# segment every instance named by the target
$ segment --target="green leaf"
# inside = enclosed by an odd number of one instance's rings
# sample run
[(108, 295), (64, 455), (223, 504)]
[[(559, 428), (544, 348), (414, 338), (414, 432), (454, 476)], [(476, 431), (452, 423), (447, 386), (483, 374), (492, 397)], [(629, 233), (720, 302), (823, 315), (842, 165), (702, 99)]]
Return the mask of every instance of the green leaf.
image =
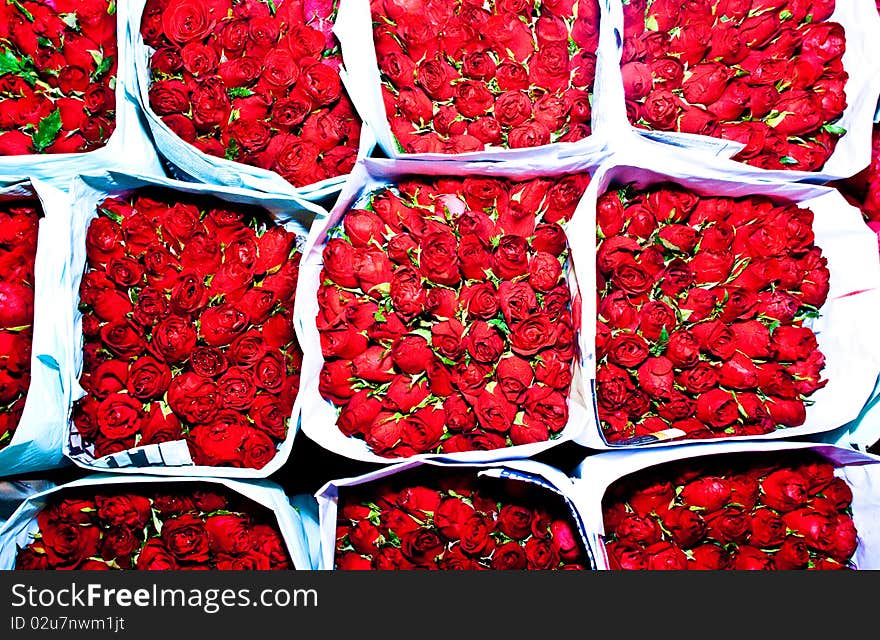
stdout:
[(381, 311), (376, 311), (373, 316), (374, 320), (378, 322), (385, 322), (387, 318), (386, 317)]
[(785, 111), (781, 112), (777, 112), (771, 115), (765, 119), (765, 124), (769, 127), (774, 128), (778, 126), (788, 115), (794, 115), (793, 112), (788, 112)]
[(245, 87), (233, 87), (228, 89), (227, 90), (227, 94), (232, 98), (240, 98), (248, 97), (254, 95), (253, 91)]
[(645, 21), (645, 28), (650, 31), (658, 31), (659, 27), (658, 22), (655, 15), (649, 15)]
[(123, 224), (123, 217), (108, 209), (102, 207), (99, 212), (112, 220), (118, 224)]
[(827, 132), (833, 135), (842, 136), (848, 131), (844, 128), (830, 123), (823, 126), (823, 129)]
[(274, 16), (277, 12), (277, 7), (273, 1), (274, 0), (267, 0), (266, 4), (267, 4), (270, 10), (271, 15)]
[(39, 46), (46, 48), (51, 48), (54, 46), (51, 40), (45, 37), (39, 36), (37, 40)]
[(7, 0), (7, 5), (11, 5), (17, 8), (25, 17), (29, 22), (34, 22), (35, 19), (32, 13), (31, 13), (17, 0)]
[(110, 70), (113, 64), (113, 57), (109, 56), (101, 59), (91, 77), (96, 80), (98, 79)]
[(110, 2), (107, 9), (107, 14), (110, 15), (115, 15), (117, 10), (117, 7), (116, 0), (110, 0)]
[(6, 48), (2, 54), (0, 54), (0, 75), (10, 74), (16, 74), (20, 72), (22, 68), (21, 62), (10, 49)]
[(62, 127), (60, 111), (57, 107), (54, 111), (40, 121), (36, 133), (33, 134), (32, 139), (33, 147), (37, 152), (41, 152), (52, 144), (56, 139)]
[(780, 21), (785, 21), (791, 19), (793, 16), (792, 12), (787, 9), (785, 9), (780, 12), (779, 17)]
[(230, 141), (225, 151), (224, 157), (228, 160), (236, 160), (239, 154), (239, 148), (237, 143), (234, 139), (230, 139)]
[(77, 17), (75, 13), (68, 13), (64, 14), (60, 14), (59, 17), (67, 26), (76, 31), (79, 31)]
[(799, 164), (797, 160), (795, 158), (788, 156), (784, 156), (780, 158), (780, 163), (784, 165), (792, 165)]

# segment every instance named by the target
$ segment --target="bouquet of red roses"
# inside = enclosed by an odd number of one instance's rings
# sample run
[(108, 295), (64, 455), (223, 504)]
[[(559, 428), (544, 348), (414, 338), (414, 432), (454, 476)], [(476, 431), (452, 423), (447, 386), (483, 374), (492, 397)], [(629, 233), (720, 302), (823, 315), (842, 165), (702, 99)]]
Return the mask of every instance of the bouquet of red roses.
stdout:
[(734, 159), (765, 169), (813, 171), (823, 167), (846, 129), (836, 125), (848, 103), (844, 90), (849, 76), (840, 59), (846, 49), (846, 35), (842, 25), (828, 20), (835, 11), (835, 0), (630, 0), (624, 4), (624, 40), (621, 66), (629, 121), (637, 127), (718, 137), (746, 144)]
[(299, 385), (301, 354), (292, 326), (292, 311), (300, 255), (297, 234), (273, 223), (264, 209), (169, 190), (141, 189), (121, 197), (106, 197), (89, 223), (85, 240), (86, 268), (79, 287), (82, 316), (83, 354), (81, 384), (87, 393), (74, 407), (73, 426), (91, 459), (141, 446), (184, 440), (196, 465), (261, 469), (275, 457), (277, 448), (287, 438), (290, 416)]
[(478, 177), (413, 177), (370, 191), (345, 211), (340, 224), (330, 230), (323, 251), (316, 321), (323, 357), (318, 389), (322, 397), (338, 408), (337, 428), (346, 436), (362, 439), (374, 454), (388, 459), (422, 454), (490, 450), (557, 439), (568, 422), (576, 328), (572, 319), (568, 245), (564, 227), (589, 182), (587, 173), (526, 180)]
[(520, 148), (580, 140), (589, 135), (599, 29), (599, 3), (595, 0), (548, 0), (539, 4), (523, 0), (498, 0), (490, 3), (404, 2), (397, 0), (372, 1), (373, 34), (388, 124), (403, 153), (458, 153), (478, 151), (488, 148)]
[(378, 481), (342, 488), (338, 503), (334, 568), (346, 570), (583, 570), (592, 567), (569, 506), (560, 495), (523, 480), (486, 477), (471, 470), (453, 470), (424, 467), (414, 471), (405, 471)]
[(41, 207), (37, 201), (19, 200), (0, 204), (0, 409), (0, 449), (9, 445), (21, 418), (30, 384), (31, 364), (31, 348), (33, 336), (35, 276), (34, 272)]
[(596, 393), (599, 417), (606, 442), (617, 442), (648, 435), (694, 439), (763, 434), (805, 423), (808, 397), (827, 383), (821, 374), (825, 361), (809, 323), (827, 300), (830, 276), (826, 259), (814, 242), (813, 212), (792, 204), (778, 203), (765, 196), (707, 197), (670, 182), (643, 189), (625, 185), (607, 190), (597, 201), (597, 269), (598, 301)]
[(0, 156), (88, 152), (104, 146), (115, 129), (115, 87), (118, 58), (115, 0), (89, 0), (85, 2), (16, 0), (0, 5), (0, 143)]
[(149, 108), (182, 140), (209, 155), (275, 172), (298, 188), (350, 172), (357, 154), (361, 125), (339, 78), (341, 55), (332, 32), (335, 9), (333, 3), (296, 0), (222, 0), (205, 4), (186, 0), (148, 0), (139, 30), (151, 50), (150, 65)]
[(853, 568), (852, 559), (860, 540), (852, 517), (853, 490), (847, 481), (835, 474), (835, 468), (826, 458), (806, 450), (724, 454), (665, 463), (623, 477), (610, 486), (602, 502), (607, 556), (611, 569), (720, 570), (848, 569)]
[(282, 570), (291, 569), (291, 561), (276, 519), (268, 509), (241, 495), (221, 486), (189, 483), (162, 483), (161, 485), (129, 484), (107, 488), (91, 486), (58, 492), (50, 495), (36, 517), (37, 528), (31, 532), (29, 543), (18, 548), (14, 569), (35, 570)]

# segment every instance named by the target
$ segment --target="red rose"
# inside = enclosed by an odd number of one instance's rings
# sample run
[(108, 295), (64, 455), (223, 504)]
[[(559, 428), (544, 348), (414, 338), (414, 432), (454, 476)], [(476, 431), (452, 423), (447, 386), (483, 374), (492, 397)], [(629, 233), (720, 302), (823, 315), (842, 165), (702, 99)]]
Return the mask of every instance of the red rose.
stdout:
[(738, 420), (738, 406), (733, 396), (730, 392), (720, 389), (712, 389), (697, 397), (696, 414), (699, 419), (713, 428), (719, 429), (729, 426)]
[(761, 481), (762, 500), (765, 504), (782, 513), (789, 512), (805, 505), (809, 496), (807, 481), (800, 473), (786, 469), (780, 469), (770, 474)]
[(190, 563), (205, 563), (210, 559), (208, 535), (203, 522), (199, 517), (191, 514), (186, 514), (164, 521), (160, 539), (168, 550), (179, 562)]
[(634, 368), (640, 365), (648, 357), (649, 353), (648, 345), (638, 334), (630, 332), (622, 332), (613, 338), (606, 348), (608, 355), (609, 361), (626, 368)]
[(191, 424), (202, 424), (207, 422), (217, 413), (220, 396), (220, 392), (212, 380), (193, 373), (185, 372), (172, 379), (167, 395), (168, 404), (175, 413)]
[[(558, 335), (547, 315), (539, 313), (524, 318), (513, 327), (513, 331), (510, 335), (511, 349), (520, 356), (531, 356), (555, 343)], [(504, 302), (502, 298), (502, 310), (504, 310)]]
[(668, 358), (660, 356), (649, 358), (639, 367), (637, 375), (639, 383), (639, 387), (653, 397), (658, 398), (667, 398), (672, 392), (674, 380), (674, 375), (672, 362)]
[(41, 537), (49, 565), (54, 568), (64, 569), (65, 568), (74, 569), (85, 559), (98, 553), (101, 533), (100, 528), (93, 526), (82, 526), (72, 523), (63, 522), (40, 527)]
[(785, 525), (781, 517), (771, 509), (762, 509), (755, 510), (750, 516), (750, 526), (751, 534), (749, 540), (749, 544), (758, 548), (771, 548), (779, 546), (786, 537)]

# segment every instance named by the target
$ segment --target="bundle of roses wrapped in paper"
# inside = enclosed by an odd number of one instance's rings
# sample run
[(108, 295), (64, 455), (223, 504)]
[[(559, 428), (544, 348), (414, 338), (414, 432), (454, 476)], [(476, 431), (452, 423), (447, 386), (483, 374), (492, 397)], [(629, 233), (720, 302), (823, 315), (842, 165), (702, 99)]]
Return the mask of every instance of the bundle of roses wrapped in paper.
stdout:
[[(867, 148), (862, 137), (872, 118), (879, 88), (874, 72), (879, 54), (872, 35), (880, 24), (871, 2), (822, 0), (690, 0), (686, 2), (663, 0), (630, 0), (623, 3), (621, 71), (629, 122), (638, 128), (663, 132), (681, 132), (684, 136), (660, 134), (657, 139), (703, 147), (705, 143), (687, 133), (724, 139), (737, 144), (734, 159), (765, 170), (812, 172), (824, 170), (840, 177), (850, 176), (867, 164)], [(840, 140), (850, 130), (834, 163), (828, 163)]]
[(634, 455), (602, 454), (582, 463), (576, 472), (583, 480), (574, 482), (595, 505), (583, 510), (600, 519), (599, 536), (604, 548), (601, 560), (612, 570), (713, 570), (870, 569), (878, 567), (878, 531), (873, 517), (878, 499), (871, 487), (880, 472), (880, 458), (828, 445), (769, 443), (758, 445), (735, 443), (670, 449)]
[[(118, 37), (127, 18), (127, 2), (118, 6), (116, 0), (90, 0), (83, 2), (32, 0), (16, 1), (0, 5), (0, 183), (13, 184), (27, 176), (41, 179), (61, 189), (66, 189), (71, 178), (78, 173), (127, 165), (134, 171), (161, 171), (155, 154), (138, 120), (135, 105), (125, 99), (125, 87), (129, 82), (126, 64), (129, 52), (126, 39)], [(125, 149), (124, 161), (120, 149)]]
[(585, 416), (569, 398), (580, 389), (574, 381), (577, 326), (572, 315), (572, 297), (578, 295), (564, 226), (577, 205), (590, 177), (585, 171), (532, 177), (469, 175), (465, 177), (418, 175), (405, 170), (422, 172), (421, 163), (373, 163), (352, 179), (352, 192), (340, 202), (322, 229), (314, 228), (307, 243), (297, 309), (299, 327), (309, 326), (304, 375), (303, 426), (313, 438), (346, 455), (381, 461), (421, 454), (456, 454), (479, 451), (503, 455), (506, 448), (520, 446), (543, 448), (572, 431)]
[[(303, 228), (295, 222), (284, 226), (265, 206), (290, 207), (289, 216), (299, 204), (294, 201), (273, 201), (254, 196), (236, 201), (222, 193), (169, 181), (152, 182), (120, 179), (115, 182), (80, 182), (75, 195), (80, 206), (74, 223), (83, 242), (73, 263), (85, 272), (75, 281), (80, 316), (82, 365), (79, 381), (86, 394), (74, 405), (69, 452), (79, 463), (101, 467), (190, 464), (215, 468), (239, 468), (264, 475), (284, 461), (295, 427), (289, 423), (299, 384), (301, 353), (292, 327), (292, 310), (300, 256), (298, 241)], [(157, 444), (152, 454), (127, 455), (128, 450)], [(98, 459), (120, 453), (112, 463)]]
[(52, 306), (64, 290), (64, 278), (69, 242), (69, 229), (64, 219), (65, 200), (62, 193), (43, 183), (35, 181), (0, 189), (0, 476), (58, 467), (62, 460), (61, 447), (69, 395), (60, 381), (69, 360), (63, 346), (67, 315)]
[(880, 274), (876, 242), (856, 211), (836, 191), (820, 187), (736, 183), (722, 171), (728, 164), (701, 167), (660, 157), (655, 164), (665, 170), (610, 165), (597, 171), (584, 204), (595, 212), (597, 297), (588, 301), (585, 317), (596, 315), (596, 414), (602, 438), (581, 442), (590, 446), (627, 445), (679, 440), (783, 436), (829, 431), (854, 419), (871, 394), (877, 377), (880, 356), (863, 315), (876, 312)]
[(104, 146), (115, 129), (115, 80), (118, 64), (115, 5), (112, 0), (93, 0), (84, 4), (62, 0), (53, 3), (24, 0), (0, 5), (0, 38), (3, 42), (0, 70), (3, 80), (0, 120), (0, 155), (50, 154), (87, 152)]
[(581, 523), (568, 497), (570, 482), (562, 473), (539, 464), (531, 462), (509, 467), (475, 467), (402, 464), (358, 478), (328, 483), (318, 494), (321, 517), (324, 568), (348, 570), (582, 570), (594, 568), (592, 554), (581, 533)]
[(286, 570), (304, 566), (306, 548), (297, 514), (289, 505), (280, 487), (269, 483), (253, 484), (231, 481), (187, 481), (138, 477), (94, 476), (42, 492), (26, 500), (0, 531), (0, 566), (7, 569), (51, 570)]
[(177, 0), (148, 0), (131, 32), (141, 34), (135, 45), (142, 102), (161, 153), (185, 172), (208, 181), (277, 191), (285, 186), (311, 187), (329, 180), (333, 184), (350, 171), (357, 157), (362, 127), (340, 79), (341, 54), (332, 32), (335, 3), (297, 0), (228, 0), (206, 4)]
[(554, 0), (540, 3), (500, 0), (487, 3), (451, 2), (408, 3), (397, 0), (371, 1), (369, 13), (365, 3), (341, 2), (338, 29), (356, 105), (374, 130), (386, 154), (453, 154), (526, 148), (580, 140), (590, 135), (601, 9), (597, 0)]

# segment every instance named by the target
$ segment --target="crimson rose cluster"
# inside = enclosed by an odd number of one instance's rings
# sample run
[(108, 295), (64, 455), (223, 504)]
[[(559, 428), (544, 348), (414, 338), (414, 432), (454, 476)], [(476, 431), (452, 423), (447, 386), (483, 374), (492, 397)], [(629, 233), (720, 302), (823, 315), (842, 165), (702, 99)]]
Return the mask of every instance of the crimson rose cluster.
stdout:
[(373, 453), (385, 457), (495, 449), (555, 439), (567, 423), (575, 344), (570, 291), (565, 278), (568, 248), (563, 225), (573, 212), (590, 179), (586, 174), (522, 181), (476, 177), (415, 178), (371, 192), (363, 207), (349, 210), (324, 247), (317, 322), (324, 360), (319, 386), (321, 395), (339, 408), (337, 425), (344, 435), (363, 439)]
[(847, 106), (844, 90), (848, 77), (841, 60), (847, 44), (842, 25), (827, 21), (835, 10), (835, 0), (630, 0), (624, 4), (625, 39), (621, 66), (630, 122), (641, 128), (706, 135), (745, 143), (745, 147), (733, 158), (764, 169), (814, 171), (824, 166), (845, 130), (835, 124)]
[(284, 440), (298, 387), (302, 356), (292, 327), (292, 310), (300, 256), (296, 235), (272, 223), (263, 209), (183, 196), (177, 192), (144, 190), (127, 197), (109, 197), (98, 206), (99, 214), (89, 225), (86, 239), (87, 267), (79, 289), (84, 342), (81, 384), (88, 394), (75, 405), (74, 422), (77, 431), (97, 457), (145, 445), (185, 439), (196, 465), (261, 468), (274, 458), (278, 444)]
[(30, 382), (34, 313), (34, 290), (35, 284), (34, 269), (37, 247), (39, 221), (41, 213), (39, 205), (36, 201), (19, 201), (0, 204), (0, 409), (0, 449), (8, 446), (19, 423), (24, 407)]
[(323, 7), (300, 0), (213, 0), (204, 3), (187, 0), (148, 0), (140, 27), (145, 43), (154, 49), (150, 62), (152, 81), (149, 90), (149, 106), (181, 139), (207, 154), (274, 171), (296, 186), (303, 186), (348, 173), (354, 165), (362, 126), (339, 79), (341, 53), (332, 33), (332, 2)]
[(445, 472), (441, 475), (434, 472), (420, 474), (404, 473), (383, 482), (344, 488), (338, 504), (335, 569), (349, 570), (586, 570), (590, 564), (570, 512), (562, 499), (523, 481), (475, 477), (473, 472)]
[(686, 439), (755, 435), (805, 423), (807, 398), (828, 382), (820, 377), (825, 361), (807, 321), (817, 316), (829, 293), (829, 271), (821, 251), (814, 243), (812, 212), (792, 204), (778, 204), (765, 197), (706, 197), (669, 182), (641, 190), (629, 185), (605, 193), (598, 201), (597, 276), (598, 280), (597, 373), (598, 410), (605, 439), (611, 443), (658, 433)]
[(39, 529), (33, 536), (33, 541), (18, 550), (14, 569), (25, 570), (280, 570), (292, 568), (285, 543), (271, 512), (249, 500), (222, 487), (200, 485), (197, 489), (191, 484), (163, 484), (161, 489), (150, 490), (148, 485), (127, 485), (125, 491), (83, 489), (53, 494), (36, 518)]
[(854, 494), (846, 481), (834, 475), (834, 468), (826, 459), (810, 452), (797, 451), (784, 453), (728, 454), (697, 462), (693, 459), (669, 463), (624, 477), (609, 488), (603, 501), (606, 552), (612, 569), (639, 570), (737, 570), (850, 569), (859, 540), (850, 509)]
[(116, 4), (114, 0), (56, 0), (52, 2), (25, 0), (0, 3), (0, 149), (0, 156), (12, 156), (39, 153), (51, 154), (87, 152), (104, 146), (115, 129), (115, 86), (118, 58), (116, 35)]
[(580, 140), (590, 134), (591, 110), (599, 27), (599, 5), (597, 0), (506, 0), (450, 2), (443, 0), (424, 0), (416, 3), (397, 0), (372, 0), (375, 49), (381, 74), (383, 98), (392, 131), (404, 152), (464, 153), (482, 150), (487, 147), (519, 148)]

